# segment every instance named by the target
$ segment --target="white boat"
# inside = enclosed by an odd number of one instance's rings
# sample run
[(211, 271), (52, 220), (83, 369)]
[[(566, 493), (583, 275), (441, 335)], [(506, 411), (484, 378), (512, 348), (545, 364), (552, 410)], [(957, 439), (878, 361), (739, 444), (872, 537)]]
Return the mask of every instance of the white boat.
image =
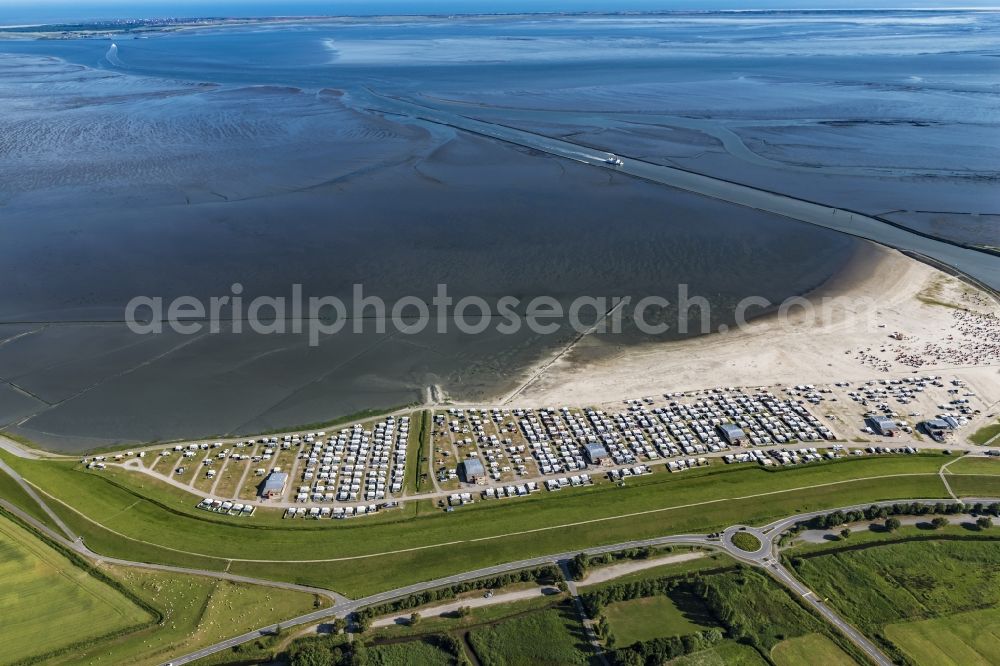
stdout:
[(607, 164), (615, 166), (622, 166), (624, 162), (620, 158), (613, 154), (612, 154), (605, 160)]

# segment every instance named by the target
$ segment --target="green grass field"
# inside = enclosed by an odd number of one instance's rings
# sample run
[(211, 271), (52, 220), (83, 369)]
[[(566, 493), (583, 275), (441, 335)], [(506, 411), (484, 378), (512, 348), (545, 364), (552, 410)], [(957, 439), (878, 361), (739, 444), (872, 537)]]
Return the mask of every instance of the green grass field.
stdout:
[(1000, 474), (992, 475), (948, 475), (948, 481), (954, 492), (963, 497), (988, 497), (993, 498), (1000, 497)]
[(3, 660), (8, 663), (51, 652), (84, 641), (90, 640), (145, 623), (153, 619), (151, 615), (114, 588), (92, 576), (27, 530), (7, 519), (0, 517), (0, 620), (0, 643), (3, 647)]
[(469, 641), (483, 666), (510, 666), (587, 664), (590, 652), (582, 625), (577, 618), (573, 606), (567, 603), (552, 609), (532, 613), (503, 621), (491, 626), (474, 629), (469, 632)]
[[(845, 658), (844, 650), (853, 653), (853, 648), (798, 602), (788, 590), (761, 571), (741, 565), (730, 570), (691, 577), (658, 580), (652, 585), (611, 585), (584, 599), (587, 607), (602, 614), (614, 639), (615, 657), (628, 664), (627, 658), (644, 655), (655, 644), (648, 641), (691, 636), (705, 632), (723, 631), (726, 640), (721, 644), (676, 661), (689, 664), (767, 663), (773, 649), (796, 654), (812, 647)], [(812, 636), (802, 648), (796, 643), (785, 645), (789, 640)], [(750, 651), (742, 654), (734, 647), (738, 643)], [(826, 663), (820, 659), (798, 663)]]
[(919, 666), (989, 666), (1000, 662), (1000, 607), (956, 614), (941, 618), (888, 625), (885, 629), (885, 635)]
[(703, 604), (695, 603), (697, 599), (686, 598), (683, 611), (674, 599), (666, 595), (660, 595), (609, 604), (603, 611), (616, 641), (615, 645), (622, 648), (636, 642), (661, 637), (689, 635), (709, 628), (716, 625), (706, 614)]
[(749, 552), (754, 552), (760, 549), (762, 544), (756, 536), (745, 532), (737, 532), (732, 537), (732, 544), (741, 550)]
[[(856, 459), (771, 471), (753, 467), (718, 467), (695, 470), (680, 476), (662, 473), (630, 481), (625, 489), (608, 484), (553, 495), (543, 494), (501, 505), (482, 503), (451, 513), (392, 514), (352, 521), (284, 521), (263, 517), (245, 521), (219, 518), (195, 509), (193, 495), (123, 470), (113, 479), (76, 469), (74, 464), (5, 458), (24, 476), (55, 497), (72, 498), (73, 509), (51, 502), (96, 551), (125, 558), (222, 568), (225, 558), (284, 560), (353, 558), (380, 553), (378, 558), (349, 559), (304, 567), (281, 567), (273, 563), (233, 562), (233, 572), (326, 586), (353, 596), (468, 569), (555, 551), (687, 531), (707, 531), (736, 522), (758, 523), (799, 511), (881, 499), (945, 495), (936, 471), (948, 458), (938, 455), (889, 458)], [(766, 494), (768, 502), (739, 502), (734, 499)], [(901, 474), (891, 484), (875, 477)], [(434, 547), (393, 554), (397, 550), (428, 546)]]
[(988, 457), (971, 457), (967, 456), (950, 464), (947, 470), (949, 483), (955, 492), (961, 496), (972, 497), (1000, 497), (1000, 458)]
[(1000, 435), (1000, 422), (999, 422), (982, 427), (976, 431), (976, 432), (969, 436), (970, 441), (979, 445), (983, 445), (998, 435)]
[(848, 620), (871, 637), (880, 637), (888, 626), (920, 620), (948, 617), (960, 612), (997, 607), (1000, 603), (1000, 549), (995, 541), (963, 540), (934, 540), (871, 546), (858, 550), (838, 551), (797, 560), (796, 572), (818, 595), (830, 598), (830, 603)]
[(712, 608), (714, 616), (724, 619), (728, 618), (729, 637), (751, 644), (761, 651), (768, 652), (784, 640), (823, 631), (826, 626), (796, 603), (786, 590), (768, 576), (756, 570), (749, 569), (730, 573), (707, 576), (703, 579), (710, 591), (705, 600), (711, 609), (714, 598), (717, 607)]
[[(84, 472), (72, 463), (7, 459), (23, 476), (56, 497), (71, 498), (76, 509), (106, 526), (135, 538), (168, 543), (166, 535), (176, 535), (195, 552), (224, 557), (258, 557), (273, 546), (288, 549), (288, 534), (305, 537), (293, 552), (278, 553), (274, 559), (341, 557), (400, 548), (401, 542), (411, 546), (452, 541), (456, 522), (476, 530), (468, 536), (479, 537), (531, 528), (700, 502), (720, 502), (738, 497), (889, 474), (934, 474), (947, 457), (933, 455), (895, 458), (857, 459), (771, 471), (756, 467), (718, 467), (692, 471), (685, 476), (659, 474), (630, 481), (626, 489), (607, 484), (554, 495), (541, 494), (504, 505), (479, 503), (449, 515), (440, 512), (412, 521), (400, 521), (395, 511), (361, 521), (281, 521), (279, 511), (263, 511), (251, 521), (235, 521), (195, 509), (200, 497), (134, 472), (113, 469), (98, 473)], [(902, 477), (894, 485), (916, 481), (919, 487), (941, 495), (940, 483), (919, 477)], [(856, 495), (870, 496), (871, 488), (856, 482), (833, 488), (833, 494), (850, 498), (855, 487), (865, 489)], [(364, 530), (365, 539), (327, 539), (323, 531), (351, 532)], [(770, 517), (772, 513), (761, 507), (759, 515)], [(225, 529), (226, 539), (220, 539), (218, 528)], [(812, 491), (818, 498), (825, 492), (821, 488)], [(898, 495), (886, 488), (890, 499)], [(545, 511), (538, 511), (538, 503), (544, 503)], [(259, 527), (276, 528), (264, 532)]]
[(978, 457), (966, 456), (952, 463), (948, 466), (947, 473), (956, 474), (971, 474), (994, 475), (1000, 475), (1000, 457)]
[(104, 642), (53, 661), (52, 664), (110, 664), (151, 665), (166, 662), (170, 658), (245, 632), (262, 625), (297, 616), (313, 610), (314, 599), (313, 595), (262, 586), (240, 584), (198, 576), (192, 576), (121, 567), (109, 567), (108, 571), (137, 595), (161, 610), (165, 618), (162, 626), (154, 626), (112, 641)]
[(432, 425), (430, 410), (424, 410), (411, 414), (410, 431), (407, 446), (407, 468), (405, 472), (405, 482), (404, 489), (408, 495), (429, 491), (432, 487), (428, 474), (428, 464), (422, 459), (428, 456)]
[(371, 646), (364, 649), (364, 665), (369, 666), (450, 666), (455, 663), (454, 657), (438, 647), (422, 640), (415, 640), (402, 643)]
[(671, 666), (768, 666), (768, 662), (752, 647), (730, 640), (725, 640), (711, 649), (698, 652), (678, 658), (670, 662)]
[(0, 470), (0, 498), (4, 499), (18, 507), (43, 524), (57, 532), (61, 532), (49, 515), (25, 491), (14, 479), (4, 472)]
[(771, 652), (771, 657), (777, 666), (799, 666), (803, 664), (821, 664), (825, 666), (856, 666), (857, 662), (843, 651), (832, 641), (822, 634), (814, 633), (786, 640), (775, 646)]

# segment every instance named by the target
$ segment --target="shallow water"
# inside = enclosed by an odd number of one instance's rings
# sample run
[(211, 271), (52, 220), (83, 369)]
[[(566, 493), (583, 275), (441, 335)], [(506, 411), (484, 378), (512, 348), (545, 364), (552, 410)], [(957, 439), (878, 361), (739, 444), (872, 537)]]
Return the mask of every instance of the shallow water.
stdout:
[[(559, 352), (575, 335), (564, 325), (556, 335), (344, 333), (311, 348), (303, 335), (133, 335), (121, 323), (124, 304), (134, 296), (224, 296), (239, 281), (247, 298), (285, 295), (298, 282), (306, 294), (350, 297), (354, 282), (391, 303), (408, 294), (429, 299), (440, 282), (457, 298), (551, 295), (564, 304), (578, 296), (674, 296), (678, 282), (713, 302), (713, 326), (730, 320), (733, 303), (750, 294), (777, 300), (817, 287), (847, 262), (858, 242), (843, 235), (436, 126), (367, 111), (365, 88), (470, 109), (477, 115), (620, 150), (618, 146), (716, 173), (839, 199), (848, 192), (858, 206), (904, 207), (894, 202), (919, 189), (922, 206), (967, 201), (986, 213), (996, 194), (989, 186), (997, 159), (980, 147), (995, 131), (996, 72), (981, 58), (993, 24), (947, 14), (915, 24), (907, 14), (883, 23), (858, 19), (855, 24), (612, 20), (371, 21), (166, 34), (140, 39), (96, 40), (0, 42), (0, 65), (0, 260), (6, 278), (0, 289), (0, 423), (33, 440), (70, 452), (104, 444), (262, 430), (326, 420), (355, 411), (422, 400), (426, 387), (437, 384), (456, 399), (485, 399), (513, 388), (530, 364)], [(959, 107), (976, 120), (968, 160), (949, 154), (948, 168), (971, 168), (979, 180), (892, 173), (861, 177), (834, 173), (852, 164), (891, 169), (907, 136), (864, 128), (856, 142), (850, 129), (812, 123), (848, 115), (898, 115), (914, 94), (921, 114), (936, 119), (924, 141), (953, 142)], [(753, 164), (724, 150), (718, 135), (732, 131), (773, 166)], [(737, 106), (724, 91), (739, 78), (780, 82), (769, 101), (758, 82)], [(629, 323), (608, 345), (651, 343)], [(722, 108), (733, 110), (714, 127), (670, 121), (670, 117), (711, 118)], [(944, 31), (970, 52), (956, 55), (935, 52)], [(774, 137), (776, 118), (796, 128), (786, 151)], [(856, 152), (882, 138), (887, 142), (858, 162), (844, 159), (843, 145)], [(623, 125), (622, 112), (655, 115), (653, 126)], [(819, 36), (835, 41), (820, 58), (813, 52)], [(905, 36), (884, 47), (879, 35), (902, 29)], [(866, 43), (860, 59), (844, 55)]]

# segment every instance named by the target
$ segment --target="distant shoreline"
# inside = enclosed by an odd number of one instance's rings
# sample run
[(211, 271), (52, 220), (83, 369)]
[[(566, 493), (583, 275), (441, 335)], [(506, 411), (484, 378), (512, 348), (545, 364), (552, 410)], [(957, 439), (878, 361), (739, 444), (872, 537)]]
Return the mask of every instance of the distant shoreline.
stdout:
[(877, 9), (850, 8), (794, 9), (740, 9), (686, 10), (538, 12), (373, 14), (247, 16), (140, 17), (132, 16), (93, 18), (53, 23), (20, 23), (0, 26), (0, 39), (81, 39), (104, 38), (125, 35), (163, 34), (172, 32), (266, 24), (336, 22), (345, 24), (404, 20), (413, 21), (422, 19), (439, 21), (453, 19), (490, 21), (526, 18), (653, 18), (657, 17), (678, 18), (707, 18), (718, 16), (754, 17), (809, 17), (833, 15), (992, 13), (1000, 12), (1000, 6), (986, 7), (881, 8)]

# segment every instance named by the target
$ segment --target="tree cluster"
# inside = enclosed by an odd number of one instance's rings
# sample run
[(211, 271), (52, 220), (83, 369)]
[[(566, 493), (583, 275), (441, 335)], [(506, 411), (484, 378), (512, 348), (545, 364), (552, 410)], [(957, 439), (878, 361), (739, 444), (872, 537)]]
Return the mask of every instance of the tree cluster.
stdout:
[(667, 594), (685, 581), (676, 577), (662, 577), (606, 586), (581, 595), (581, 599), (590, 617), (598, 617), (603, 609), (610, 604), (634, 599)]
[(928, 504), (912, 502), (881, 506), (873, 505), (868, 508), (848, 511), (839, 510), (816, 516), (808, 520), (796, 524), (792, 531), (798, 532), (804, 529), (829, 530), (845, 524), (863, 521), (883, 520), (890, 517), (904, 515), (912, 516), (937, 515), (951, 515), (969, 512), (975, 515), (1000, 517), (1000, 502), (987, 505), (980, 503), (970, 505), (959, 502)]
[(659, 638), (635, 643), (627, 647), (615, 649), (606, 653), (608, 661), (611, 666), (659, 666), (679, 657), (710, 648), (715, 645), (723, 639), (723, 634), (719, 629), (713, 628), (706, 631), (680, 637)]

